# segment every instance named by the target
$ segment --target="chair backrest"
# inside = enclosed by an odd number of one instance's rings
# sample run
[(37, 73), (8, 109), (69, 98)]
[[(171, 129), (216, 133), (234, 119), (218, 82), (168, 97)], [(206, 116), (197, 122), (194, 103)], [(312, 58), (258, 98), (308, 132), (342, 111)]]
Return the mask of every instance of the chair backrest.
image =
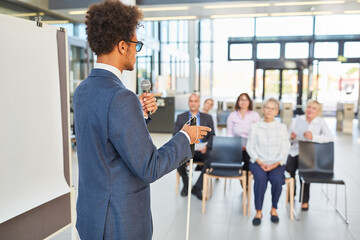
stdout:
[(315, 171), (327, 173), (333, 173), (334, 163), (334, 142), (324, 143), (319, 143), (300, 141), (299, 144), (299, 172), (308, 172)]
[(213, 139), (213, 145), (211, 153), (211, 161), (212, 163), (216, 162), (221, 163), (242, 163), (242, 138), (240, 137), (223, 137), (215, 136)]

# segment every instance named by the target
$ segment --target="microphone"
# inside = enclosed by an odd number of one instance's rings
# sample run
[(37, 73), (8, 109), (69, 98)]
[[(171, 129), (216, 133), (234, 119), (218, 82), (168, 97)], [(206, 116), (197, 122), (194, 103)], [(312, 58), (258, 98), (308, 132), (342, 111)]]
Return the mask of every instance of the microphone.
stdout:
[[(150, 92), (151, 86), (151, 82), (149, 80), (145, 79), (143, 80), (142, 80), (140, 85), (143, 92), (144, 93), (150, 93), (151, 91)], [(149, 117), (152, 113), (150, 110), (148, 113), (148, 115)]]
[[(191, 118), (190, 125), (192, 126), (196, 126), (197, 124), (197, 120), (196, 116), (194, 116)], [(190, 145), (190, 146), (192, 154), (193, 158), (194, 157), (195, 149), (195, 144), (196, 143)]]

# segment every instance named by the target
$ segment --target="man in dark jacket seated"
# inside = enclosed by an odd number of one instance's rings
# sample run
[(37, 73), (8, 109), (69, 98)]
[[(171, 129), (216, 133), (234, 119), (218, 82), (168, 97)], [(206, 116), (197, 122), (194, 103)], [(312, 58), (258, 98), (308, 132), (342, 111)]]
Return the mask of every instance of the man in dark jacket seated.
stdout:
[[(174, 135), (182, 129), (183, 125), (189, 121), (192, 116), (195, 116), (197, 119), (197, 125), (206, 126), (212, 129), (204, 139), (200, 140), (200, 150), (197, 146), (195, 149), (194, 160), (195, 163), (201, 162), (207, 165), (210, 158), (210, 155), (214, 133), (214, 126), (212, 116), (208, 114), (202, 113), (199, 111), (200, 107), (200, 97), (196, 94), (191, 94), (189, 98), (189, 107), (190, 111), (187, 111), (177, 116), (173, 133)], [(184, 186), (181, 192), (181, 196), (187, 196), (188, 192), (188, 183), (189, 179), (188, 174), (186, 169), (187, 165), (183, 164), (177, 169), (179, 173), (183, 180)], [(206, 167), (204, 167), (200, 170), (202, 171), (196, 183), (192, 189), (192, 194), (196, 195), (199, 200), (203, 200), (202, 199), (203, 177)]]

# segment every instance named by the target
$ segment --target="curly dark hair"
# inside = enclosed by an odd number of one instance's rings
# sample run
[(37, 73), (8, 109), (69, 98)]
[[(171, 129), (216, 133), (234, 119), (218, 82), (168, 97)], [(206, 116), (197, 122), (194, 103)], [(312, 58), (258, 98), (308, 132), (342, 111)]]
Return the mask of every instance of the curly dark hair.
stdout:
[(241, 96), (245, 96), (248, 100), (249, 101), (249, 105), (248, 110), (252, 111), (253, 110), (253, 106), (252, 101), (250, 97), (247, 93), (241, 93), (237, 99), (236, 101), (235, 108), (236, 111), (240, 110), (239, 101), (241, 97)]
[(126, 41), (131, 40), (138, 25), (143, 16), (142, 12), (135, 6), (126, 5), (118, 0), (104, 0), (106, 1), (90, 5), (85, 18), (87, 37), (90, 47), (95, 54), (99, 56), (100, 55), (110, 53), (118, 43), (122, 40)]

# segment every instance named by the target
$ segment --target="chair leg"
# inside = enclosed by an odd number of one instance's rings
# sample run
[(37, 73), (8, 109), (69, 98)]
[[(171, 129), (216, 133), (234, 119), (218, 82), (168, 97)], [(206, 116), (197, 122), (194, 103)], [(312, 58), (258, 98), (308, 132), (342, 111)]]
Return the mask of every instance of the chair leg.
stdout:
[(225, 177), (224, 190), (224, 194), (226, 191), (227, 179)]
[(289, 178), (285, 179), (286, 187), (286, 206), (288, 204), (289, 200), (289, 195), (290, 193), (289, 188), (290, 182), (289, 184), (289, 179), (287, 179)]
[(205, 211), (206, 199), (208, 188), (207, 190), (208, 186), (208, 178), (209, 180), (208, 174), (205, 173), (203, 176), (203, 188), (202, 203), (202, 213), (205, 214)]
[(335, 207), (337, 210), (337, 185), (335, 185)]
[(253, 175), (249, 172), (248, 186), (247, 199), (248, 197), (247, 202), (247, 215), (250, 216), (251, 199), (252, 189), (252, 185)]
[(241, 180), (242, 185), (243, 189), (243, 215), (245, 216), (247, 215), (246, 210), (247, 195), (246, 197), (247, 193), (246, 188), (246, 175), (242, 177)]
[(294, 178), (290, 178), (289, 180), (290, 194), (290, 219), (293, 220), (294, 218), (294, 188), (295, 182)]
[(209, 200), (210, 196), (210, 188), (211, 190), (210, 184), (212, 184), (212, 179), (208, 179), (207, 184), (207, 191), (206, 200)]
[(210, 180), (210, 195), (211, 197), (213, 193), (213, 189), (212, 180)]
[(176, 190), (175, 188), (176, 192), (176, 196), (178, 194), (180, 182), (180, 175), (176, 169)]
[(347, 218), (348, 220), (347, 209), (347, 196), (346, 189), (346, 185), (344, 182), (344, 186), (345, 198), (345, 221), (347, 225), (348, 223)]

